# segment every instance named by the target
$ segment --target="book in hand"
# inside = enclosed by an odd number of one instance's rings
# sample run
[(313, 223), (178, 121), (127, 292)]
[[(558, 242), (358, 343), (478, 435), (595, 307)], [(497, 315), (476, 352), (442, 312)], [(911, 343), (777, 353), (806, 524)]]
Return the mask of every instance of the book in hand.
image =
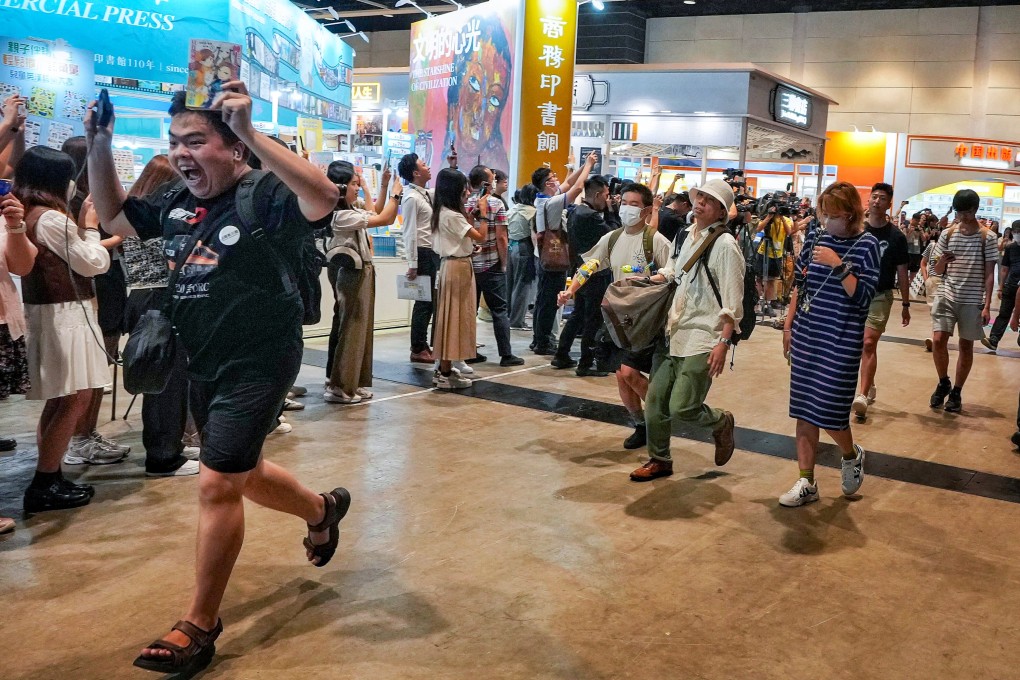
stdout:
[(241, 59), (241, 45), (233, 43), (202, 39), (194, 39), (190, 41), (189, 69), (186, 90), (186, 107), (193, 109), (209, 109), (216, 97), (222, 92), (224, 83), (240, 79)]
[(427, 276), (418, 276), (414, 279), (410, 280), (404, 275), (397, 275), (397, 299), (427, 302), (432, 300), (432, 294), (431, 277)]

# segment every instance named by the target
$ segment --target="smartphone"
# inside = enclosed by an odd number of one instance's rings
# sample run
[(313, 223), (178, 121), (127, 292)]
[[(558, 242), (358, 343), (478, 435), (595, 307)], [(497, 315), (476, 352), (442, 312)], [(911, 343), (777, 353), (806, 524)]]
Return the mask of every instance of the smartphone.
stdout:
[(114, 113), (113, 106), (110, 100), (108, 89), (104, 88), (100, 91), (93, 119), (93, 129), (100, 127), (108, 127)]
[(392, 149), (388, 149), (384, 165), (385, 168), (391, 168)]
[(0, 179), (0, 196), (4, 196), (10, 193), (13, 185), (13, 180), (9, 179)]

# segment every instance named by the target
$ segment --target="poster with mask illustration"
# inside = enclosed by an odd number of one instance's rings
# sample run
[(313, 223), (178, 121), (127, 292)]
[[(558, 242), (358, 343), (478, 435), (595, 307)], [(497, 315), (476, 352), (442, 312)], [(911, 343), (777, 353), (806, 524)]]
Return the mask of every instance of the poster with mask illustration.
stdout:
[(451, 144), (456, 148), (459, 167), (466, 172), (477, 163), (508, 172), (513, 129), (514, 83), (513, 46), (515, 42), (518, 2), (488, 2), (415, 23), (411, 29), (409, 117), (409, 131), (414, 137), (415, 151), (432, 169), (434, 175), (446, 166)]
[(94, 98), (96, 93), (93, 65), (93, 53), (52, 42), (0, 36), (0, 100), (17, 93), (26, 99), (26, 147), (42, 144), (58, 149), (68, 137), (84, 134), (83, 115), (87, 102), (82, 100)]

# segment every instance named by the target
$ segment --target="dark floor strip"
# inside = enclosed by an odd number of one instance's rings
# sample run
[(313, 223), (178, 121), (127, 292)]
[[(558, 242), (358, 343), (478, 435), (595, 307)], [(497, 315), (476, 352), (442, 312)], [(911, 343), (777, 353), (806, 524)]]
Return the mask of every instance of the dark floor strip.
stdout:
[[(866, 469), (868, 475), (944, 490), (1013, 503), (1020, 503), (1020, 479), (993, 474), (874, 451), (868, 451)], [(495, 381), (478, 381), (472, 388), (453, 393), (504, 404), (621, 426), (627, 426), (628, 414), (621, 405), (536, 390)], [(736, 440), (738, 450), (796, 461), (795, 437), (737, 427)], [(413, 368), (409, 365), (375, 361), (373, 375), (380, 379), (424, 388), (431, 387), (431, 371)], [(833, 444), (821, 444), (817, 464), (836, 469), (840, 467), (839, 451)], [(711, 443), (711, 433), (697, 432), (674, 426), (673, 436)], [(325, 351), (305, 349), (305, 364), (325, 367)]]

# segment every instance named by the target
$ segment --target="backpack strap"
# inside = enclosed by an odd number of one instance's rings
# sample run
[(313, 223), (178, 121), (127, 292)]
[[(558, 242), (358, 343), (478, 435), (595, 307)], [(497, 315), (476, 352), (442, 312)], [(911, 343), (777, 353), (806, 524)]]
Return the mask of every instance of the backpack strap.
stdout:
[(607, 257), (611, 257), (612, 252), (616, 244), (623, 233), (624, 229), (622, 227), (617, 229), (610, 233), (610, 237), (608, 243), (607, 253)]
[(276, 268), (286, 292), (293, 293), (297, 291), (296, 284), (290, 271), (275, 248), (266, 240), (267, 234), (263, 227), (256, 204), (256, 198), (259, 189), (270, 173), (260, 170), (250, 170), (240, 181), (235, 196), (235, 207), (241, 222), (242, 229), (252, 236), (253, 241), (263, 254)]
[(159, 220), (161, 228), (166, 221), (171, 211), (182, 201), (185, 196), (185, 190), (186, 186), (183, 180), (180, 180), (164, 193), (162, 198), (164, 203)]
[(684, 273), (689, 273), (702, 257), (722, 234), (726, 228), (722, 226), (717, 226), (709, 231), (709, 233), (695, 251), (683, 268)]
[(654, 259), (654, 237), (657, 231), (653, 231), (650, 227), (646, 227), (643, 233), (643, 247), (647, 265), (650, 273), (652, 267), (655, 266)]

